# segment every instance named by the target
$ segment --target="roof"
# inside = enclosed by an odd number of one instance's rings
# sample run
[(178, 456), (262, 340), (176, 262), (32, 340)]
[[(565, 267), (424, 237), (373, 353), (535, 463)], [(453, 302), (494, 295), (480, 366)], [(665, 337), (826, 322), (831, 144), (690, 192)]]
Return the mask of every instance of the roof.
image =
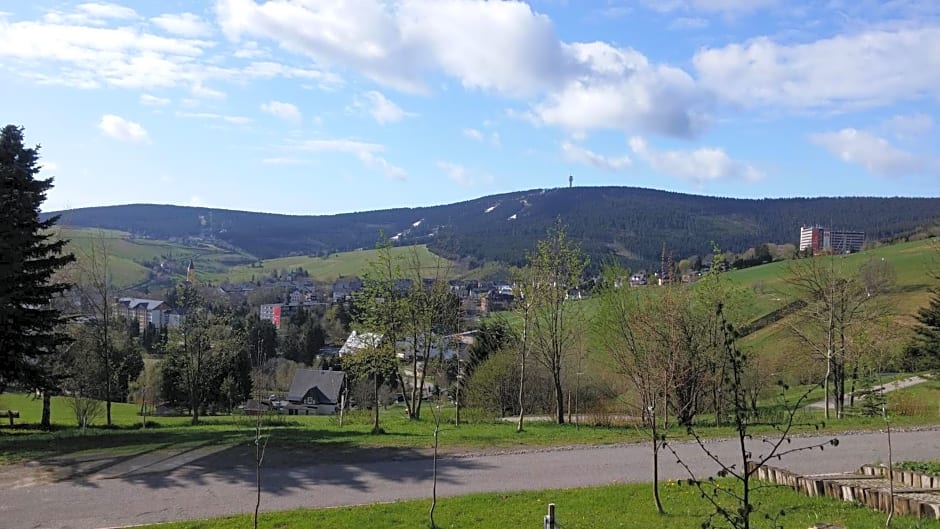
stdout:
[(129, 309), (144, 308), (149, 311), (156, 310), (160, 308), (167, 308), (164, 301), (138, 298), (132, 298), (126, 297), (124, 298), (119, 298), (118, 302), (124, 305)]
[(334, 371), (307, 369), (298, 369), (295, 374), (288, 392), (288, 402), (301, 402), (313, 389), (318, 402), (325, 403), (334, 403), (338, 402), (340, 390), (342, 386), (345, 374), (341, 371)]
[(339, 355), (343, 356), (347, 354), (351, 354), (359, 350), (371, 347), (375, 347), (382, 341), (382, 334), (368, 332), (362, 333), (353, 330), (339, 351)]

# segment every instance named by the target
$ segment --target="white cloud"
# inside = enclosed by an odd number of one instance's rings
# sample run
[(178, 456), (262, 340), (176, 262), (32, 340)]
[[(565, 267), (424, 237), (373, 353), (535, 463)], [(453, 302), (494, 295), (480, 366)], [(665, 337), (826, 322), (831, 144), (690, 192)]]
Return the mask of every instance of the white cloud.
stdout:
[(462, 131), (465, 137), (481, 142), (485, 140), (483, 133), (477, 129), (471, 128), (466, 128)]
[(230, 115), (224, 115), (215, 113), (203, 112), (191, 113), (193, 112), (178, 112), (177, 116), (181, 117), (222, 121), (236, 125), (245, 125), (250, 124), (253, 120), (250, 118), (244, 116)]
[[(226, 94), (207, 86), (213, 80), (243, 81), (278, 77), (312, 79), (322, 86), (336, 86), (340, 81), (337, 75), (306, 68), (300, 68), (270, 61), (255, 62), (245, 65), (232, 66), (219, 61), (219, 56), (208, 54), (218, 44), (211, 40), (155, 33), (154, 27), (135, 23), (116, 27), (99, 27), (107, 22), (92, 18), (84, 11), (72, 11), (67, 13), (54, 12), (37, 21), (10, 21), (0, 16), (0, 71), (7, 70), (40, 84), (54, 84), (86, 89), (108, 86), (137, 89), (188, 87), (199, 97), (220, 98)], [(101, 8), (96, 13), (105, 14), (109, 9)]]
[(56, 171), (60, 168), (59, 164), (53, 161), (41, 161), (41, 171), (44, 173)]
[(265, 158), (261, 160), (262, 163), (272, 165), (306, 165), (312, 163), (308, 160), (305, 160), (300, 158), (286, 157), (271, 157), (269, 158)]
[(171, 101), (169, 98), (165, 98), (156, 96), (149, 94), (142, 94), (139, 100), (142, 105), (149, 106), (154, 106), (158, 107), (170, 105)]
[(699, 17), (678, 17), (669, 24), (669, 29), (680, 30), (689, 30), (702, 29), (709, 26), (709, 22), (707, 19)]
[(428, 70), (439, 69), (461, 80), (464, 86), (510, 92), (527, 91), (540, 88), (546, 75), (551, 75), (563, 62), (550, 20), (534, 12), (523, 2), (480, 2), (464, 0), (452, 0), (431, 3), (420, 0), (405, 0), (394, 5), (374, 0), (362, 0), (354, 2), (302, 3), (274, 0), (259, 4), (252, 0), (217, 0), (216, 10), (221, 28), (231, 40), (247, 36), (275, 40), (289, 50), (307, 55), (319, 62), (351, 68), (384, 85), (407, 91), (427, 91), (422, 77)]
[(191, 87), (192, 96), (200, 97), (210, 99), (223, 99), (227, 96), (224, 92), (217, 90), (211, 88), (203, 85), (202, 82), (198, 82)]
[(459, 164), (443, 161), (438, 161), (437, 166), (445, 175), (448, 179), (457, 184), (464, 187), (474, 187), (481, 184), (490, 184), (493, 180), (493, 176), (486, 174), (476, 175), (469, 169)]
[(212, 33), (212, 29), (206, 22), (196, 15), (188, 12), (176, 14), (165, 14), (152, 18), (151, 22), (167, 32), (185, 37), (204, 37), (208, 36)]
[(660, 151), (651, 148), (643, 138), (635, 136), (629, 139), (629, 144), (635, 155), (646, 162), (654, 170), (661, 173), (691, 181), (702, 187), (706, 182), (734, 178), (739, 178), (749, 181), (755, 181), (763, 178), (763, 173), (753, 165), (733, 160), (721, 148), (701, 148), (693, 150), (682, 150)]
[(243, 43), (242, 47), (237, 50), (233, 53), (233, 57), (244, 59), (253, 59), (263, 57), (268, 54), (265, 50), (261, 49), (257, 42), (250, 41)]
[(149, 140), (147, 131), (139, 124), (116, 115), (112, 114), (105, 114), (100, 121), (97, 127), (107, 136), (122, 141), (132, 143), (143, 143)]
[(487, 142), (494, 146), (498, 146), (502, 143), (498, 132), (493, 131), (488, 136), (483, 132), (474, 128), (465, 128), (463, 131), (464, 136), (475, 141), (482, 142)]
[(100, 2), (94, 2), (90, 3), (85, 3), (77, 5), (77, 10), (92, 17), (106, 19), (133, 19), (138, 17), (136, 11), (131, 8), (112, 3)]
[(934, 119), (929, 115), (920, 113), (906, 115), (896, 115), (884, 122), (883, 126), (893, 133), (897, 137), (903, 139), (908, 139), (923, 135), (931, 131), (934, 126)]
[(379, 170), (384, 173), (387, 177), (403, 181), (407, 179), (407, 172), (402, 168), (391, 164), (386, 159), (371, 152), (360, 152), (358, 156), (361, 162), (366, 166), (370, 168)]
[(407, 179), (407, 172), (402, 168), (389, 163), (385, 158), (378, 154), (385, 151), (385, 146), (380, 144), (346, 139), (323, 139), (319, 140), (309, 140), (299, 143), (294, 147), (300, 150), (319, 152), (335, 152), (355, 155), (365, 167), (380, 171), (390, 178), (401, 180)]
[(699, 133), (709, 122), (706, 110), (709, 103), (693, 79), (681, 69), (669, 66), (650, 64), (645, 56), (632, 49), (616, 48), (602, 42), (569, 44), (566, 49), (584, 70), (584, 74), (571, 80), (560, 90), (551, 94), (546, 100), (534, 106), (528, 116), (537, 123), (559, 126), (573, 132), (602, 128), (635, 131), (639, 130), (672, 136), (691, 137)]
[(676, 11), (693, 11), (717, 14), (726, 14), (730, 15), (747, 13), (775, 6), (779, 3), (779, 0), (644, 0), (643, 3), (649, 8), (659, 12), (666, 13)]
[(610, 157), (598, 154), (578, 145), (567, 141), (562, 143), (561, 148), (563, 156), (568, 161), (611, 171), (617, 171), (632, 167), (632, 159), (628, 156)]
[(216, 0), (216, 10), (222, 30), (231, 39), (251, 38), (272, 40), (285, 49), (313, 58), (318, 64), (330, 64), (352, 69), (386, 86), (413, 92), (429, 91), (424, 77), (442, 72), (466, 87), (537, 101), (525, 115), (534, 122), (574, 131), (601, 128), (650, 132), (686, 137), (696, 135), (707, 123), (708, 99), (692, 77), (679, 68), (650, 63), (645, 56), (631, 49), (615, 47), (602, 42), (564, 43), (557, 38), (551, 20), (522, 2), (484, 2), (469, 0), (443, 0), (439, 2), (404, 0), (394, 4), (372, 0), (343, 3), (305, 3), (271, 0), (260, 4), (253, 0)]
[(842, 35), (803, 44), (783, 45), (763, 36), (743, 44), (733, 44), (722, 48), (702, 49), (692, 59), (703, 84), (728, 101), (747, 107), (770, 105), (805, 109), (860, 108), (888, 104), (898, 100), (937, 97), (940, 75), (940, 27), (904, 28), (893, 30), (871, 30), (851, 35)]
[(381, 93), (377, 91), (369, 91), (362, 94), (355, 100), (352, 107), (355, 111), (367, 113), (373, 117), (377, 123), (384, 125), (384, 124), (397, 122), (407, 117), (411, 117), (416, 114), (407, 112), (393, 102), (389, 100)]
[(277, 101), (272, 100), (261, 105), (261, 110), (289, 122), (298, 123), (301, 121), (301, 114), (298, 108), (294, 105), (290, 103)]
[(869, 133), (852, 128), (846, 128), (836, 132), (819, 133), (810, 135), (810, 140), (828, 151), (846, 163), (861, 165), (870, 173), (885, 176), (900, 176), (912, 174), (936, 173), (940, 172), (940, 163), (935, 159), (922, 158), (893, 146), (884, 139)]

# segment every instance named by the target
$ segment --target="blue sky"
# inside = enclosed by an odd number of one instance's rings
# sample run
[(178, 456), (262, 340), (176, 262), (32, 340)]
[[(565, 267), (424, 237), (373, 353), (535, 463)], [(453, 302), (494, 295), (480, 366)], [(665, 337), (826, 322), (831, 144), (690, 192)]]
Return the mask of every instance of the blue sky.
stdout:
[(29, 143), (42, 143), (43, 175), (56, 177), (44, 210), (124, 203), (167, 203), (301, 214), (318, 214), (447, 203), (507, 191), (564, 186), (570, 173), (576, 185), (629, 185), (692, 193), (741, 197), (818, 196), (822, 195), (937, 196), (940, 192), (940, 113), (940, 2), (929, 0), (794, 2), (786, 0), (537, 0), (518, 2), (459, 0), (243, 0), (132, 2), (0, 1), (0, 120), (24, 126)]

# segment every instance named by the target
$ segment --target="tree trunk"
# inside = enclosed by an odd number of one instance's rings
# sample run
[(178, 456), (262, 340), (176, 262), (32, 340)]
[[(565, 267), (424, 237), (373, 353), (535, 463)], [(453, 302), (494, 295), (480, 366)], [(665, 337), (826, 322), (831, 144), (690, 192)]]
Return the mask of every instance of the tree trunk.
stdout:
[(660, 514), (664, 514), (664, 510), (661, 502), (659, 490), (659, 482), (658, 461), (659, 445), (656, 427), (656, 421), (655, 414), (650, 412), (649, 418), (650, 418), (652, 440), (653, 456), (654, 500), (657, 511)]
[(519, 414), (517, 429), (517, 433), (524, 431), (524, 411), (525, 379), (527, 337), (528, 316), (525, 316), (523, 334), (523, 339), (521, 356), (520, 377), (518, 398)]
[(378, 378), (377, 375), (374, 379), (374, 416), (372, 432), (373, 434), (377, 434), (381, 431), (380, 427), (379, 418), (379, 385)]
[(42, 406), (41, 423), (40, 425), (42, 429), (47, 430), (51, 429), (51, 393), (47, 390), (42, 391)]
[(437, 497), (436, 493), (437, 487), (437, 465), (439, 441), (439, 432), (440, 410), (438, 410), (438, 417), (434, 418), (439, 422), (435, 425), (434, 436), (433, 466), (432, 471), (432, 501), (429, 512), (430, 524), (430, 528), (434, 529), (437, 527), (434, 520), (434, 513), (436, 506)]
[(557, 424), (565, 424), (564, 409), (564, 395), (560, 377), (560, 371), (556, 366), (552, 371), (556, 404), (556, 416)]

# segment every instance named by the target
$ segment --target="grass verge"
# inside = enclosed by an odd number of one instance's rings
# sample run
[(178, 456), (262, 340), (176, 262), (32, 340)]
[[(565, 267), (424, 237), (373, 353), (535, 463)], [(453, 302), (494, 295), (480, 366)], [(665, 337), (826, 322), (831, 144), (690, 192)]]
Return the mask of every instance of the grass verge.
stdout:
[[(564, 529), (611, 528), (650, 529), (699, 529), (712, 511), (696, 489), (671, 482), (663, 485), (662, 495), (667, 514), (658, 516), (653, 506), (650, 484), (617, 484), (600, 487), (534, 491), (530, 492), (478, 494), (439, 499), (435, 519), (439, 528), (481, 529), (527, 527), (539, 527), (548, 503), (556, 503), (558, 526)], [(787, 529), (804, 529), (820, 521), (851, 528), (883, 527), (885, 515), (854, 504), (823, 498), (801, 496), (785, 487), (761, 488), (756, 494), (758, 512), (752, 519), (755, 527), (778, 526)], [(427, 527), (429, 500), (418, 500), (350, 507), (263, 513), (258, 527), (273, 529), (324, 527), (334, 529), (385, 529)], [(151, 529), (232, 529), (250, 526), (250, 516), (242, 515), (215, 519), (174, 523), (147, 527)], [(940, 529), (940, 522), (898, 516), (891, 526), (895, 528)], [(777, 518), (772, 523), (764, 518), (764, 513), (771, 513)]]
[[(83, 434), (76, 428), (65, 397), (54, 398), (52, 405), (53, 430), (48, 432), (37, 430), (41, 403), (28, 395), (4, 394), (0, 396), (0, 409), (15, 409), (21, 411), (22, 419), (16, 427), (0, 426), (0, 464), (65, 455), (96, 454), (131, 455), (162, 448), (181, 449), (194, 446), (247, 445), (252, 439), (252, 418), (243, 416), (206, 416), (198, 426), (190, 426), (188, 417), (156, 417), (147, 429), (141, 429), (135, 405), (118, 403), (113, 405), (114, 428), (92, 427)], [(411, 451), (428, 449), (432, 444), (433, 421), (428, 415), (417, 421), (408, 420), (400, 407), (382, 411), (381, 419), (386, 435), (370, 435), (371, 415), (367, 411), (351, 413), (342, 429), (335, 417), (275, 416), (271, 422), (271, 448), (316, 457), (368, 457), (369, 452), (377, 448)], [(445, 416), (446, 424), (442, 431), (442, 450), (449, 453), (476, 452), (562, 446), (615, 444), (647, 441), (647, 431), (628, 424), (597, 426), (559, 425), (542, 422), (530, 422), (523, 433), (516, 433), (516, 424), (477, 417), (468, 411), (464, 417), (472, 420), (455, 426), (451, 409)], [(794, 433), (833, 433), (884, 428), (881, 417), (849, 417), (820, 425), (821, 411), (800, 411)], [(735, 432), (729, 427), (717, 427), (708, 425), (713, 418), (703, 414), (698, 431), (701, 436), (710, 438), (729, 437)], [(892, 417), (892, 425), (899, 428), (936, 424), (937, 417)], [(684, 428), (674, 426), (665, 432), (669, 439), (684, 439), (688, 437)], [(772, 433), (772, 426), (753, 425), (752, 434)]]

